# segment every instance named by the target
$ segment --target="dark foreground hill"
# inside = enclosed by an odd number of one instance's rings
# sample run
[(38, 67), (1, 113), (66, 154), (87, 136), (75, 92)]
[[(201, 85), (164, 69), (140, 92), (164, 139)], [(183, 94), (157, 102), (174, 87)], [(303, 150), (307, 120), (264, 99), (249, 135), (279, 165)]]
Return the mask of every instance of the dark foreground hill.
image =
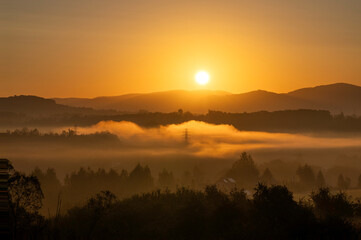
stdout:
[(111, 97), (99, 97), (91, 99), (85, 98), (58, 98), (54, 99), (57, 103), (77, 107), (88, 107), (96, 109), (112, 109), (120, 111), (135, 112), (141, 110), (145, 110), (153, 112), (170, 112), (181, 109), (195, 113), (204, 113), (211, 109), (219, 111), (232, 112), (278, 111), (279, 110), (306, 109), (325, 110), (335, 113), (343, 113), (349, 115), (356, 114), (361, 115), (361, 87), (344, 83), (333, 84), (301, 89), (287, 93), (276, 93), (260, 90), (239, 94), (234, 94), (216, 91), (188, 91), (180, 90), (163, 92), (140, 94), (129, 94)]

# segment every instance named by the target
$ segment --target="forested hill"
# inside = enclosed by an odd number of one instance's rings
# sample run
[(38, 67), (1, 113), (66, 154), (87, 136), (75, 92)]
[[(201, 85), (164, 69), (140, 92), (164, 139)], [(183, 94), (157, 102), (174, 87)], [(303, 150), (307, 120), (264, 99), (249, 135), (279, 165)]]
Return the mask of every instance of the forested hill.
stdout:
[(293, 132), (310, 131), (315, 132), (320, 131), (353, 132), (357, 132), (361, 133), (361, 117), (354, 116), (334, 115), (327, 111), (321, 110), (313, 110), (302, 109), (298, 110), (290, 110), (269, 112), (264, 111), (249, 113), (229, 113), (217, 111), (210, 111), (206, 114), (195, 114), (188, 112), (179, 111), (170, 113), (150, 112), (142, 112), (131, 114), (115, 114), (111, 115), (103, 114), (60, 114), (49, 116), (44, 116), (30, 117), (26, 115), (7, 113), (0, 113), (0, 128), (13, 127), (19, 128), (26, 127), (45, 127), (64, 126), (68, 127), (77, 126), (88, 126), (96, 124), (102, 121), (127, 121), (135, 123), (142, 127), (151, 128), (173, 124), (180, 124), (185, 122), (194, 120), (214, 124), (226, 124), (234, 126), (238, 130), (260, 131), (281, 132)]

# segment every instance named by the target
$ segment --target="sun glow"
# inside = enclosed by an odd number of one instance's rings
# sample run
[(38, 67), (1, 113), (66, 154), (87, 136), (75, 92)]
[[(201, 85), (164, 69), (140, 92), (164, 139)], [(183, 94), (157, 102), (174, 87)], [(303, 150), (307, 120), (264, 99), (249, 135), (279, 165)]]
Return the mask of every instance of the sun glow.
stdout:
[(203, 71), (199, 71), (195, 76), (195, 79), (198, 84), (202, 85), (206, 85), (209, 81), (209, 74), (207, 72)]

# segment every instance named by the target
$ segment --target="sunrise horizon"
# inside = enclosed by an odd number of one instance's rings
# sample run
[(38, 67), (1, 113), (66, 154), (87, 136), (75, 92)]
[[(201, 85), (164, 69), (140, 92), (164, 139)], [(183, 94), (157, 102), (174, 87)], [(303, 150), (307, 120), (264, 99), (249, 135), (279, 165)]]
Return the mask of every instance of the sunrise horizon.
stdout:
[(61, 96), (57, 95), (42, 95), (34, 93), (28, 92), (23, 93), (21, 92), (16, 93), (7, 95), (1, 95), (0, 97), (21, 96), (21, 95), (28, 96), (36, 96), (40, 97), (53, 99), (62, 98), (85, 98), (90, 99), (106, 97), (115, 97), (127, 95), (147, 94), (151, 94), (169, 92), (175, 92), (179, 91), (190, 92), (200, 92), (207, 93), (205, 92), (213, 93), (238, 94), (244, 94), (252, 92), (261, 91), (273, 93), (278, 94), (286, 94), (297, 90), (311, 88), (326, 86), (333, 85), (350, 85), (358, 87), (361, 87), (361, 84), (353, 83), (342, 81), (338, 81), (334, 82), (327, 83), (327, 82), (310, 86), (306, 85), (302, 86), (302, 85), (298, 88), (291, 88), (285, 91), (274, 91), (267, 89), (260, 88), (258, 89), (251, 89), (247, 91), (234, 92), (220, 89), (208, 89), (205, 87), (196, 87), (192, 89), (180, 89), (182, 88), (164, 90), (146, 91), (140, 92), (142, 91), (126, 92), (117, 94), (107, 95), (103, 94), (87, 96), (87, 95), (82, 96), (70, 95)]
[(268, 240), (311, 239), (361, 239), (361, 0), (184, 0), (180, 1), (160, 0), (0, 0), (0, 240), (66, 240), (70, 239), (113, 240), (119, 239), (140, 240), (220, 240), (239, 239)]
[[(361, 71), (358, 64), (361, 60), (360, 28), (356, 23), (361, 21), (359, 13), (361, 4), (354, 0), (344, 4), (340, 2), (327, 3), (323, 0), (319, 2), (305, 1), (301, 6), (295, 2), (281, 2), (273, 3), (263, 0), (259, 2), (245, 1), (236, 2), (228, 1), (224, 3), (213, 1), (206, 4), (203, 0), (179, 2), (170, 2), (159, 0), (157, 5), (147, 0), (141, 0), (142, 4), (130, 2), (113, 2), (106, 5), (96, 1), (89, 3), (83, 0), (77, 4), (70, 1), (47, 3), (43, 0), (33, 4), (21, 0), (14, 2), (6, 2), (3, 6), (4, 17), (1, 21), (5, 27), (3, 32), (2, 57), (0, 66), (2, 87), (0, 89), (0, 96), (27, 93), (47, 97), (95, 97), (100, 95), (111, 96), (127, 93), (141, 92), (146, 93), (178, 89), (193, 90), (201, 88), (239, 93), (260, 89), (275, 92), (285, 92), (300, 88), (346, 81), (351, 84), (361, 85)], [(198, 71), (206, 71), (210, 78), (208, 84), (200, 85), (193, 80)]]

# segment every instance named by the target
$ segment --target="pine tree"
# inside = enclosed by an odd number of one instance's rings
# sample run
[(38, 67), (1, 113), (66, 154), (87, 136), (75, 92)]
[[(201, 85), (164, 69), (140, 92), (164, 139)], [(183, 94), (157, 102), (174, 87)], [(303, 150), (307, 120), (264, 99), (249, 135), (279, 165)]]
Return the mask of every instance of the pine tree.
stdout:
[(306, 188), (310, 188), (314, 187), (316, 183), (316, 179), (314, 173), (312, 169), (309, 165), (305, 164), (304, 166), (300, 166), (297, 170), (297, 172), (296, 172), (300, 180), (300, 183)]
[(361, 188), (361, 173), (358, 178), (358, 186), (357, 184), (358, 188)]
[(173, 187), (175, 183), (174, 177), (172, 172), (169, 172), (165, 169), (163, 169), (163, 171), (159, 173), (158, 182), (159, 186), (165, 188), (173, 188)]
[(276, 182), (270, 170), (268, 169), (270, 168), (266, 168), (261, 177), (261, 179), (264, 183), (268, 184), (272, 184), (276, 183)]
[(337, 185), (339, 189), (348, 189), (351, 183), (351, 182), (350, 178), (346, 177), (345, 179), (341, 173), (338, 178), (338, 182)]
[(246, 153), (247, 152), (243, 152), (241, 155), (239, 160), (234, 163), (232, 167), (228, 172), (227, 177), (230, 177), (236, 180), (238, 186), (247, 187), (254, 187), (254, 186), (259, 180), (259, 172), (255, 164), (251, 155)]
[(326, 182), (324, 177), (321, 171), (319, 171), (317, 175), (316, 180), (317, 187), (322, 187), (326, 186)]

